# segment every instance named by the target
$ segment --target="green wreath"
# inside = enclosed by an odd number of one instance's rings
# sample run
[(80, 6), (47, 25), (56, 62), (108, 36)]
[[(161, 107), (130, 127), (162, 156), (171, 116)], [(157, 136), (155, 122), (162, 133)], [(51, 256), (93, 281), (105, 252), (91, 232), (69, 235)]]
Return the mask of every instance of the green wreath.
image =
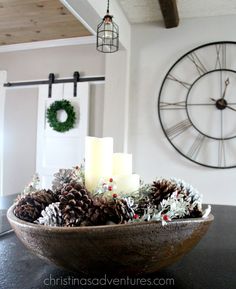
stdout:
[[(53, 129), (54, 130), (58, 132), (64, 132), (68, 131), (74, 127), (76, 120), (76, 114), (74, 108), (68, 100), (61, 100), (53, 102), (47, 110), (47, 119), (49, 124)], [(59, 110), (63, 110), (67, 113), (67, 118), (64, 122), (60, 122), (57, 117), (57, 113)]]

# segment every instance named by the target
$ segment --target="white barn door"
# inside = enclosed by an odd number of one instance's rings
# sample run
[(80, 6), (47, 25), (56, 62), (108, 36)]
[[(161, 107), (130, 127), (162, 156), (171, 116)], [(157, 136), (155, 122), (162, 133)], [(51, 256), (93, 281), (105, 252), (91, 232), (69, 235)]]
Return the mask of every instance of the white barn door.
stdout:
[[(52, 97), (48, 99), (48, 85), (43, 85), (39, 86), (38, 111), (37, 145), (36, 170), (39, 175), (41, 182), (42, 188), (50, 188), (53, 175), (56, 172), (61, 168), (71, 168), (82, 163), (84, 158), (85, 142), (85, 138), (88, 133), (89, 121), (89, 83), (86, 82), (82, 83), (78, 83), (77, 92), (77, 97), (73, 97), (73, 83), (59, 84), (53, 84), (52, 89)], [(54, 131), (49, 125), (46, 119), (46, 112), (48, 107), (56, 100), (60, 100), (62, 99), (66, 99), (70, 101), (74, 107), (76, 112), (76, 118), (77, 118), (75, 127), (67, 132), (61, 133)], [(62, 113), (58, 116), (63, 122), (66, 116)]]

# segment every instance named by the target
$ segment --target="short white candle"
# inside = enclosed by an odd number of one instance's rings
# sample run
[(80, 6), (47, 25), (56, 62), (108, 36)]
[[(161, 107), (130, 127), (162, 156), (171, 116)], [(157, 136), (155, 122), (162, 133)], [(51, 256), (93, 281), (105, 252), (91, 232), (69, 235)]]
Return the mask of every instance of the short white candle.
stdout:
[(140, 176), (136, 174), (132, 174), (130, 175), (122, 175), (114, 176), (114, 179), (116, 183), (117, 187), (116, 191), (119, 193), (131, 194), (131, 193), (135, 192), (139, 189), (140, 185)]
[(113, 156), (113, 175), (128, 175), (132, 174), (132, 154), (122, 153), (114, 153)]
[(104, 177), (108, 177), (112, 175), (112, 166), (113, 144), (113, 138), (107, 137), (104, 138), (86, 137), (85, 148), (85, 182), (86, 188), (90, 191), (94, 190), (98, 184), (100, 179)]

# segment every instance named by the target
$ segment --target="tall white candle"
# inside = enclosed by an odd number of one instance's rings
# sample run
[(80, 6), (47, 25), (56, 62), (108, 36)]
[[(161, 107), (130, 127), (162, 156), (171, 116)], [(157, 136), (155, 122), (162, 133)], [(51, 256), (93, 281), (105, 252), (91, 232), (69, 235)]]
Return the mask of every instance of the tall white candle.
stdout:
[(133, 174), (129, 175), (122, 175), (114, 176), (114, 179), (116, 183), (117, 187), (117, 192), (119, 193), (123, 192), (121, 193), (129, 194), (135, 192), (139, 189), (140, 185), (140, 176), (136, 174)]
[(85, 148), (85, 184), (87, 189), (91, 191), (97, 187), (98, 183), (101, 178), (108, 177), (112, 175), (112, 166), (113, 144), (113, 138), (108, 137), (104, 138), (86, 137)]
[(113, 156), (113, 175), (128, 175), (132, 174), (132, 154), (122, 153), (114, 153)]

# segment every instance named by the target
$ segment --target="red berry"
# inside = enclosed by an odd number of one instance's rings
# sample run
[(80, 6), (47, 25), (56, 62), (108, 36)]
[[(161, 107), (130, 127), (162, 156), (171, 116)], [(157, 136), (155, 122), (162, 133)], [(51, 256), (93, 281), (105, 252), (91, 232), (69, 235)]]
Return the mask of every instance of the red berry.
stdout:
[(117, 198), (117, 194), (113, 194), (113, 198)]
[(140, 218), (139, 217), (139, 215), (138, 214), (134, 214), (133, 218), (136, 219)]
[(110, 182), (112, 183), (113, 182), (113, 178), (110, 178), (109, 181)]
[(109, 191), (112, 191), (113, 189), (112, 185), (111, 187), (110, 185), (108, 188)]
[(163, 220), (165, 221), (169, 221), (170, 220), (168, 216), (169, 215), (163, 215)]

